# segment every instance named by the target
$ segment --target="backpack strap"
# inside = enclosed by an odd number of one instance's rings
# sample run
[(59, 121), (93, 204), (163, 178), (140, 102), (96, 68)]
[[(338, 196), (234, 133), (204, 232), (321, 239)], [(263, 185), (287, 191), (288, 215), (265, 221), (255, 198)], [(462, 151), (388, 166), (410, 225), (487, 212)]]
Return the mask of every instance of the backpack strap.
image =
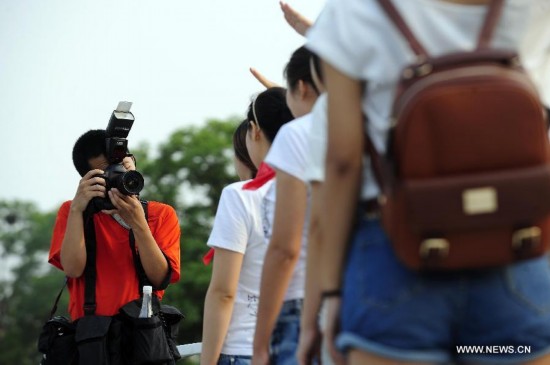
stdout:
[(476, 48), (478, 50), (486, 49), (490, 48), (490, 43), (495, 29), (503, 9), (504, 0), (492, 0), (489, 6), (484, 22), (483, 27), (479, 36)]
[(407, 41), (411, 49), (418, 57), (423, 58), (427, 58), (428, 53), (422, 45), (416, 38), (404, 20), (395, 7), (391, 0), (378, 0), (378, 2), (393, 23), (398, 29)]
[[(391, 0), (378, 0), (378, 2), (393, 23), (398, 29), (407, 41), (412, 51), (420, 58), (428, 58), (428, 52), (417, 39), (395, 7)], [(476, 49), (479, 50), (488, 48), (503, 8), (504, 0), (492, 0), (489, 5), (482, 29), (478, 39)]]

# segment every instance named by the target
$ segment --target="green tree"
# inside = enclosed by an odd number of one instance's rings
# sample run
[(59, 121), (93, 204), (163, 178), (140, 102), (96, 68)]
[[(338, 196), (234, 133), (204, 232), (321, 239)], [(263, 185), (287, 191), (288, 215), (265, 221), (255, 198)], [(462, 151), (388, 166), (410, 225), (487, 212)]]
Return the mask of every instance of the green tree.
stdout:
[[(0, 363), (7, 364), (36, 364), (39, 357), (36, 348), (37, 337), (43, 323), (48, 317), (55, 295), (61, 287), (63, 277), (62, 273), (49, 268), (47, 264), (47, 252), (55, 217), (55, 212), (41, 213), (32, 203), (12, 202), (0, 202), (0, 243), (4, 274), (0, 282)], [(67, 306), (67, 298), (65, 295), (60, 306), (62, 313)], [(10, 272), (5, 272), (7, 267), (11, 267)]]
[(181, 280), (167, 289), (164, 301), (176, 305), (187, 316), (180, 327), (179, 344), (200, 342), (202, 331), (203, 303), (212, 270), (202, 264), (202, 257), (207, 251), (206, 244), (222, 189), (228, 184), (237, 180), (232, 164), (232, 135), (239, 121), (235, 119), (224, 120), (209, 120), (204, 126), (182, 128), (172, 133), (167, 142), (160, 144), (156, 157), (152, 158), (149, 147), (143, 144), (135, 153), (138, 163), (138, 170), (143, 172), (146, 182), (142, 195), (145, 199), (161, 201), (171, 205), (175, 208), (179, 216), (182, 234), (181, 243)]
[[(132, 150), (137, 158), (139, 171), (144, 173), (146, 184), (141, 198), (164, 202), (173, 206), (176, 210), (180, 219), (182, 233), (181, 242), (181, 280), (168, 288), (163, 301), (180, 309), (187, 316), (180, 326), (179, 344), (201, 341), (203, 303), (211, 272), (210, 268), (203, 265), (201, 259), (207, 250), (206, 243), (222, 188), (237, 179), (232, 166), (232, 134), (238, 123), (236, 117), (226, 120), (209, 120), (204, 125), (188, 127), (174, 131), (167, 140), (155, 149), (144, 143)], [(42, 213), (32, 203), (0, 201), (0, 255), (4, 276), (0, 277), (0, 364), (36, 364), (40, 357), (36, 349), (36, 341), (42, 325), (47, 318), (56, 295), (63, 283), (63, 274), (46, 263), (54, 222), (57, 211)], [(65, 291), (59, 306), (58, 314), (66, 314), (68, 296)]]

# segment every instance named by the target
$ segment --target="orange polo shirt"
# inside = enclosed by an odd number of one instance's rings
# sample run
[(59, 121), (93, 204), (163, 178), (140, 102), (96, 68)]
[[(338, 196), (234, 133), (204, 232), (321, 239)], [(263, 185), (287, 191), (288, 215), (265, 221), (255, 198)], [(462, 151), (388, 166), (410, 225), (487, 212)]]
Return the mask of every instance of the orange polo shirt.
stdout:
[[(139, 298), (138, 288), (139, 284), (129, 243), (129, 232), (110, 216), (102, 213), (96, 213), (94, 217), (97, 250), (96, 257), (96, 315), (111, 316), (117, 314), (120, 307), (133, 300)], [(172, 271), (170, 280), (172, 284), (180, 279), (180, 228), (176, 213), (172, 207), (158, 202), (148, 202), (148, 223), (153, 236), (159, 247), (167, 258)], [(58, 213), (52, 238), (49, 256), (49, 263), (63, 271), (60, 259), (60, 252), (67, 224), (71, 201), (66, 201), (61, 207)], [(78, 278), (70, 278), (68, 282), (68, 289), (70, 294), (69, 311), (71, 318), (75, 320), (85, 315), (83, 310), (85, 285), (84, 275)], [(156, 291), (157, 296), (161, 299), (165, 291)]]

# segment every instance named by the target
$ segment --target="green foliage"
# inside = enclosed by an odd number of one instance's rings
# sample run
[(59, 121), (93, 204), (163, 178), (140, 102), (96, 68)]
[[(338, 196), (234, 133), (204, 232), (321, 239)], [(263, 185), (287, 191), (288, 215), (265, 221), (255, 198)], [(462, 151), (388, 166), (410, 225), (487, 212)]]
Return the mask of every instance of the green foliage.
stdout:
[[(208, 251), (206, 244), (219, 197), (224, 186), (237, 180), (232, 167), (232, 134), (238, 123), (237, 119), (211, 120), (201, 127), (188, 127), (177, 130), (153, 152), (146, 143), (133, 150), (138, 162), (138, 170), (144, 174), (146, 184), (142, 195), (143, 199), (160, 201), (172, 205), (178, 213), (182, 232), (181, 243), (181, 280), (167, 289), (163, 302), (178, 307), (186, 316), (180, 327), (179, 344), (201, 341), (204, 296), (210, 279), (211, 269), (202, 264), (202, 256)], [(0, 273), (8, 273), (7, 277), (0, 277), (0, 364), (37, 364), (40, 357), (36, 349), (36, 341), (42, 325), (47, 318), (55, 297), (63, 283), (63, 274), (46, 263), (56, 212), (39, 212), (34, 204), (26, 202), (10, 202), (0, 201), (0, 257), (3, 263), (11, 263), (9, 273), (6, 264), (0, 265)], [(58, 314), (66, 314), (68, 296), (65, 291), (59, 306)]]
[(202, 315), (204, 299), (212, 270), (202, 264), (202, 257), (207, 251), (206, 243), (222, 188), (236, 180), (232, 167), (232, 135), (238, 123), (238, 119), (225, 121), (210, 120), (204, 126), (183, 128), (172, 133), (167, 142), (160, 145), (157, 157), (151, 158), (148, 148), (139, 148), (136, 154), (139, 169), (145, 176), (146, 182), (142, 197), (148, 200), (162, 201), (174, 207), (179, 215), (182, 234), (181, 245), (181, 281), (167, 289), (164, 301), (178, 306), (186, 317), (180, 328), (179, 344), (200, 342), (202, 330)]
[[(17, 202), (0, 202), (0, 247), (2, 247), (3, 276), (0, 280), (0, 363), (7, 364), (36, 364), (39, 358), (36, 348), (37, 337), (43, 323), (47, 318), (55, 297), (62, 284), (63, 278), (62, 273), (49, 268), (46, 262), (50, 239), (56, 212), (40, 213), (33, 204)], [(61, 303), (60, 308), (66, 308), (68, 301), (65, 296)], [(8, 273), (6, 265), (14, 266)]]

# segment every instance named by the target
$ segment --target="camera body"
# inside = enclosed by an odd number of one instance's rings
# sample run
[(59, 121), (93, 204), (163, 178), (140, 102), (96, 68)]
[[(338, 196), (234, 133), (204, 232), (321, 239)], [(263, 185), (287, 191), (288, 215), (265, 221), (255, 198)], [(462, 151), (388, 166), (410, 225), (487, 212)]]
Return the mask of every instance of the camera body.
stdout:
[[(115, 188), (125, 195), (137, 195), (144, 188), (144, 180), (142, 175), (137, 171), (128, 171), (123, 167), (122, 162), (125, 157), (129, 156), (127, 147), (128, 143), (127, 138), (134, 121), (134, 117), (130, 110), (132, 102), (120, 102), (117, 107), (112, 113), (106, 131), (106, 157), (109, 163), (103, 174), (97, 175), (105, 180), (106, 191)], [(93, 198), (90, 203), (90, 208), (94, 213), (103, 210), (116, 209), (110, 200), (107, 195), (105, 198)]]

